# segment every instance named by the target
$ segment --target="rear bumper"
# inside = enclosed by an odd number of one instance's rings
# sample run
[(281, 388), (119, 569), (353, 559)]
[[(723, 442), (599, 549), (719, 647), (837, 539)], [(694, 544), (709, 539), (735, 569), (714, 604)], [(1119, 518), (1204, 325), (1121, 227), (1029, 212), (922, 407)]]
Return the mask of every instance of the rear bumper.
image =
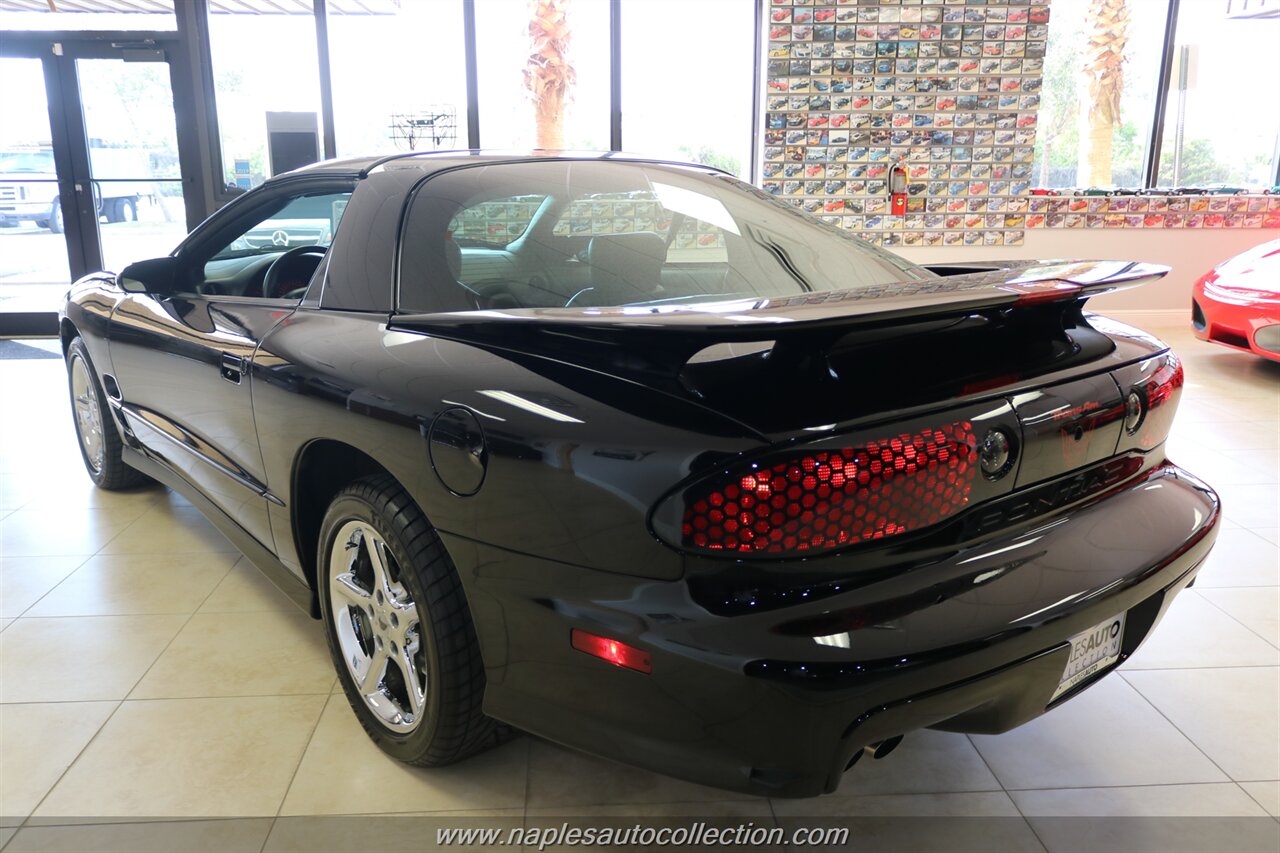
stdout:
[[(850, 759), (863, 746), (922, 727), (985, 733), (1003, 732), (1035, 717), (1095, 682), (1096, 677), (1050, 704), (1069, 655), (1068, 638), (1122, 612), (1127, 614), (1120, 663), (1139, 647), (1178, 592), (1190, 583), (1215, 539), (1220, 503), (1209, 487), (1172, 465), (1148, 471), (1099, 500), (1044, 519), (1030, 528), (837, 595), (760, 613), (716, 617), (692, 600), (686, 581), (649, 581), (545, 561), (446, 536), (448, 548), (461, 569), (479, 632), (488, 674), (485, 712), (513, 725), (576, 748), (701, 783), (763, 795), (797, 797), (833, 791)], [(608, 636), (650, 651), (654, 672), (645, 675), (611, 666), (569, 647), (572, 627)]]

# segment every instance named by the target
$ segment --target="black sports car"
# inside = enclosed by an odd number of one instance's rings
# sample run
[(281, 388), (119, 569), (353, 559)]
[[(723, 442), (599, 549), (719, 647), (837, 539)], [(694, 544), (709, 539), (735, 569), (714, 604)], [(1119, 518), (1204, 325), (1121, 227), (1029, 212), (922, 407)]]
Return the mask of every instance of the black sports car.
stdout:
[(75, 283), (60, 320), (82, 453), (95, 483), (112, 490), (153, 478), (185, 494), (298, 603), (323, 620), (340, 679), (365, 730), (389, 754), (422, 766), (453, 762), (493, 742), (499, 721), (584, 750), (715, 786), (782, 797), (828, 792), (863, 754), (885, 755), (914, 728), (1001, 733), (1067, 701), (1131, 655), (1197, 571), (1215, 539), (1220, 503), (1211, 489), (1167, 460), (1163, 448), (1184, 380), (1178, 357), (1145, 333), (1082, 311), (1087, 297), (1159, 278), (1166, 268), (1130, 262), (1010, 262), (918, 267), (871, 247), (731, 177), (705, 167), (622, 158), (455, 153), (328, 162), (274, 179), (218, 211), (170, 255)]

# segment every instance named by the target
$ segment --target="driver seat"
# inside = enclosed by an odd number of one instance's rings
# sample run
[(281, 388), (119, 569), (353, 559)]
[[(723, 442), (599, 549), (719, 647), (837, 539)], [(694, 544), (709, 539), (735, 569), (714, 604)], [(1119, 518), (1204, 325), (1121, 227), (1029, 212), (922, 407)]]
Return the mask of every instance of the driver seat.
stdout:
[(590, 271), (592, 291), (585, 295), (592, 304), (599, 306), (616, 305), (656, 298), (662, 290), (661, 275), (667, 252), (666, 241), (655, 232), (636, 232), (592, 237), (588, 245), (586, 259)]

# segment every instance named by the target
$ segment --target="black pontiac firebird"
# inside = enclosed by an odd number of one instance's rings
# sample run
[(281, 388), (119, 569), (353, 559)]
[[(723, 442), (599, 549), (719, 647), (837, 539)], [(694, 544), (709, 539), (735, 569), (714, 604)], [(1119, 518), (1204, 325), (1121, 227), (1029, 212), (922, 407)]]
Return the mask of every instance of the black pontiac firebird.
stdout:
[(1163, 450), (1184, 379), (1177, 355), (1145, 333), (1082, 311), (1087, 297), (1159, 278), (1166, 268), (1129, 262), (1019, 262), (919, 267), (872, 248), (715, 169), (618, 157), (520, 156), (459, 152), (325, 163), (274, 179), (217, 212), (170, 255), (76, 282), (60, 317), (76, 420), (88, 473), (107, 490), (154, 479), (184, 494), (301, 605), (323, 620), (342, 685), (365, 730), (390, 755), (421, 766), (450, 763), (493, 743), (498, 721), (601, 755), (715, 786), (784, 797), (830, 792), (859, 756), (886, 754), (914, 728), (1001, 733), (1071, 699), (1132, 654), (1201, 565), (1215, 538), (1220, 505), (1212, 489), (1168, 461)]

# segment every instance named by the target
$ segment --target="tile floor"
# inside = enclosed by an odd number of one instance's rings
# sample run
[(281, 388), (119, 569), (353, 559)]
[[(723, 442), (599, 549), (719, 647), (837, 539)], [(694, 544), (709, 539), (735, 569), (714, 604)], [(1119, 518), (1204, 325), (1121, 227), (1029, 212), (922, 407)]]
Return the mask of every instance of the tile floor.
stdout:
[(0, 844), (5, 850), (80, 849), (107, 836), (95, 823), (115, 822), (112, 845), (134, 847), (130, 818), (260, 818), (199, 824), (208, 849), (259, 849), (291, 816), (424, 813), (504, 816), (713, 814), (746, 815), (764, 824), (798, 815), (1009, 815), (1020, 828), (1006, 842), (1016, 849), (1074, 849), (1080, 838), (1046, 821), (1069, 816), (1280, 815), (1280, 366), (1197, 342), (1185, 330), (1152, 328), (1179, 347), (1189, 378), (1169, 454), (1218, 488), (1226, 506), (1224, 530), (1195, 588), (1180, 597), (1155, 637), (1121, 671), (1052, 714), (999, 738), (918, 731), (887, 761), (859, 764), (833, 796), (801, 802), (750, 799), (622, 767), (523, 736), (457, 767), (414, 770), (384, 757), (365, 737), (336, 687), (319, 625), (298, 612), (183, 499), (160, 488), (119, 495), (93, 490), (77, 457), (61, 361), (0, 360), (0, 385), (11, 408), (0, 424)]

